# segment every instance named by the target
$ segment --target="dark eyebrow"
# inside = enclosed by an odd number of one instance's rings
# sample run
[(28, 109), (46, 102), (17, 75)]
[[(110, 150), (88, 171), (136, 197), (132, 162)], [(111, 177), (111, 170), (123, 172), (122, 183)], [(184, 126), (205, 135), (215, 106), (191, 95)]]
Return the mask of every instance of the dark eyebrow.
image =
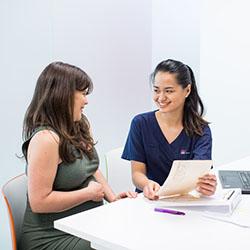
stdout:
[[(163, 88), (166, 90), (175, 88), (171, 86), (169, 87)], [(153, 84), (153, 88), (159, 89), (159, 87), (154, 85)]]

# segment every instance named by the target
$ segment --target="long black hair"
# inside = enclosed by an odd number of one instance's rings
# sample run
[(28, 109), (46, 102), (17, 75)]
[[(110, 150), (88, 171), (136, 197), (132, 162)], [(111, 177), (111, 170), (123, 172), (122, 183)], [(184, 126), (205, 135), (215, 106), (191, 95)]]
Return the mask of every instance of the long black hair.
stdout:
[(203, 119), (204, 106), (198, 92), (194, 75), (192, 69), (187, 65), (179, 61), (169, 59), (163, 61), (158, 64), (151, 76), (152, 83), (154, 83), (155, 76), (159, 72), (167, 72), (171, 74), (175, 74), (178, 83), (184, 90), (190, 83), (191, 87), (191, 91), (185, 101), (184, 107), (183, 118), (183, 126), (186, 132), (190, 137), (195, 135), (202, 136), (203, 127), (209, 123)]

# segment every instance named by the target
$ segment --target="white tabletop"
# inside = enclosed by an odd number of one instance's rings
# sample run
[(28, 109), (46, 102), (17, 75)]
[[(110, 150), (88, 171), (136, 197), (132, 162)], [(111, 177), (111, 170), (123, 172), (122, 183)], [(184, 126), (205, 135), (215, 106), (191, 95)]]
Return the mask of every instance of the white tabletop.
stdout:
[[(152, 249), (161, 250), (172, 249), (176, 250), (215, 249), (225, 249), (229, 250), (242, 249), (249, 249), (250, 243), (250, 229), (219, 221), (210, 219), (205, 217), (199, 212), (186, 210), (186, 215), (184, 216), (153, 212), (158, 203), (149, 201), (141, 195), (135, 199), (125, 199), (96, 208), (55, 221), (55, 228), (59, 229), (79, 237), (90, 241), (93, 248), (100, 250), (154, 250)], [(240, 165), (250, 161), (250, 157), (241, 162), (237, 162), (237, 168), (245, 169)], [(243, 202), (248, 203), (250, 208), (250, 195), (243, 195)], [(234, 165), (228, 165), (229, 169)], [(223, 169), (227, 169), (226, 165)]]

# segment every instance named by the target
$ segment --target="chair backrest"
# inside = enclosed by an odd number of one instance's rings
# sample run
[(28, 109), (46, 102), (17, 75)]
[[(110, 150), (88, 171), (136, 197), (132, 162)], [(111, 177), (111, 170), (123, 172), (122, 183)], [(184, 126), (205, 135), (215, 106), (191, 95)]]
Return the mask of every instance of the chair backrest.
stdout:
[(24, 173), (20, 175), (15, 177), (8, 181), (2, 188), (2, 193), (4, 197), (7, 207), (9, 218), (11, 232), (12, 244), (13, 250), (14, 250), (18, 249), (21, 233), (21, 229), (23, 221), (24, 214), (26, 207), (27, 182), (27, 177)]
[(110, 151), (105, 154), (106, 164), (106, 172), (107, 180), (109, 184), (115, 193), (119, 193), (125, 191), (131, 190), (135, 190), (135, 187), (132, 182), (131, 171), (131, 166), (130, 161), (125, 160), (121, 158), (122, 153), (123, 149), (124, 148), (120, 147)]

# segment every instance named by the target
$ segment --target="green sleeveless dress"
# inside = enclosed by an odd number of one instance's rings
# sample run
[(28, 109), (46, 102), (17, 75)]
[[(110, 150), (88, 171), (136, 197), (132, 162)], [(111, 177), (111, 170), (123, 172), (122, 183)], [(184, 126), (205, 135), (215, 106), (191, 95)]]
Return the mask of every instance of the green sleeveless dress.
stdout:
[[(88, 201), (81, 204), (66, 211), (55, 213), (36, 213), (32, 212), (28, 198), (27, 199), (27, 205), (24, 217), (20, 246), (17, 248), (23, 250), (56, 250), (54, 249), (63, 250), (87, 250), (92, 249), (89, 242), (74, 236), (55, 229), (54, 230), (53, 222), (58, 219), (84, 211), (98, 206), (103, 205), (103, 201), (98, 202)], [(70, 164), (62, 163), (59, 164), (53, 186), (53, 190), (60, 191), (71, 191), (80, 189), (86, 187), (90, 181), (95, 180), (93, 174), (98, 169), (99, 161), (97, 153), (94, 148), (94, 158), (91, 160), (84, 156), (83, 159), (78, 159), (74, 162)], [(39, 127), (33, 134), (23, 145), (23, 151), (25, 156), (26, 156), (29, 143), (33, 135), (37, 132), (49, 128)], [(77, 154), (76, 150), (72, 151)]]

